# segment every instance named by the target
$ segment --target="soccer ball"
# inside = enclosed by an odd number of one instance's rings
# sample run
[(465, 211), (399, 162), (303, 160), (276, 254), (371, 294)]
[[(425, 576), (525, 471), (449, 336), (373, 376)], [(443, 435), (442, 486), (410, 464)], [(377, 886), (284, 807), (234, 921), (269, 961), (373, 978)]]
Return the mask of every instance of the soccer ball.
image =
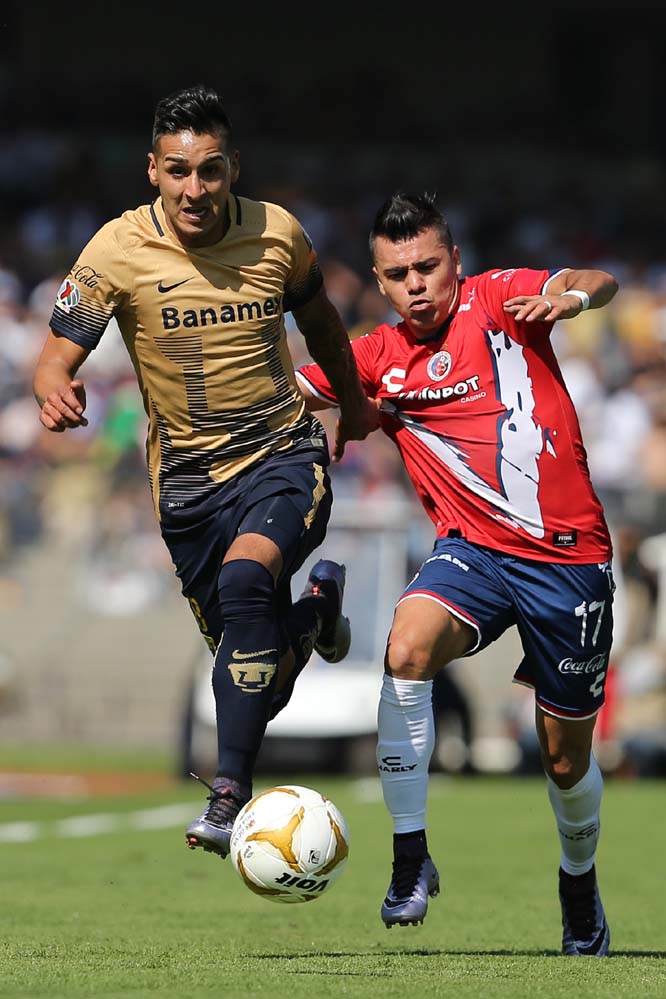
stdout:
[(349, 838), (345, 820), (334, 804), (315, 790), (300, 786), (289, 785), (271, 788), (256, 795), (241, 810), (234, 823), (230, 844), (230, 852), (233, 864), (246, 886), (255, 893), (271, 901), (286, 903), (307, 902), (318, 898), (339, 878), (347, 859)]

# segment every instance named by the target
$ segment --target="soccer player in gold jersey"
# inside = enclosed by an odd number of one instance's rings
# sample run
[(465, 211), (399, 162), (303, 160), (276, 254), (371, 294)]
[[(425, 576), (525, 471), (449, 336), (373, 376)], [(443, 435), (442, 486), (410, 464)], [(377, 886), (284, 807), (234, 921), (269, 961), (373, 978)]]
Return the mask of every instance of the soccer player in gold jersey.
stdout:
[(34, 387), (43, 426), (55, 433), (85, 425), (86, 390), (77, 373), (114, 315), (132, 361), (149, 419), (147, 447), (149, 478), (160, 529), (200, 629), (214, 655), (213, 682), (217, 713), (219, 763), (205, 811), (186, 829), (187, 844), (226, 856), (233, 819), (251, 795), (254, 764), (268, 720), (287, 702), (296, 677), (315, 648), (330, 662), (343, 658), (350, 645), (349, 623), (342, 613), (345, 567), (324, 559), (315, 564), (302, 597), (292, 605), (289, 579), (324, 538), (331, 504), (327, 443), (322, 425), (305, 408), (287, 348), (283, 314), (291, 310), (312, 356), (324, 369), (342, 406), (332, 457), (340, 459), (347, 439), (361, 439), (378, 426), (377, 412), (362, 389), (350, 345), (338, 313), (326, 295), (315, 249), (296, 219), (280, 206), (237, 197), (230, 189), (239, 176), (239, 158), (228, 117), (217, 93), (200, 86), (166, 96), (156, 107), (147, 177), (158, 192), (156, 200), (104, 225), (85, 248), (58, 291), (49, 333), (35, 372)]

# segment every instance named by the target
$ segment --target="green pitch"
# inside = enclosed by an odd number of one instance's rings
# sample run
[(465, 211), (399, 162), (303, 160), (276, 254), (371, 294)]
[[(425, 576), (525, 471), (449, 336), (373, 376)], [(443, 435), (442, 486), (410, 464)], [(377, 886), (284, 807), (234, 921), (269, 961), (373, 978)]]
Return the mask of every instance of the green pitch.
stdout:
[[(425, 926), (385, 930), (377, 915), (390, 872), (390, 831), (376, 781), (303, 778), (331, 797), (346, 815), (351, 834), (350, 862), (339, 883), (314, 903), (292, 906), (272, 904), (246, 891), (228, 861), (185, 849), (177, 805), (194, 816), (203, 800), (196, 786), (181, 785), (149, 796), (69, 802), (6, 801), (0, 805), (0, 997), (167, 997), (171, 999), (321, 997), (553, 997), (666, 996), (666, 907), (663, 898), (666, 870), (666, 786), (657, 783), (608, 781), (602, 814), (603, 834), (598, 860), (602, 892), (611, 927), (613, 956), (606, 960), (578, 960), (559, 957), (560, 931), (556, 886), (558, 850), (543, 783), (536, 780), (434, 779), (430, 816), (430, 845), (442, 875), (443, 894), (432, 902)], [(60, 820), (95, 814), (94, 827)], [(24, 843), (10, 840), (21, 835), (36, 837)]]

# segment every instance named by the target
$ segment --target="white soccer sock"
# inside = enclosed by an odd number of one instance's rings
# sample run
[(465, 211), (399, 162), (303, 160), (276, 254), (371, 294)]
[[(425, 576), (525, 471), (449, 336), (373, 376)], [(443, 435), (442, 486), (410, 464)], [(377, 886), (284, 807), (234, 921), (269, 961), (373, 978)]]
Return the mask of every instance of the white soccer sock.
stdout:
[(432, 680), (421, 681), (403, 680), (384, 675), (378, 711), (378, 732), (377, 761), (380, 772), (384, 800), (393, 820), (395, 833), (407, 833), (425, 828), (425, 820), (429, 764), (435, 738), (432, 704)]
[(548, 776), (547, 781), (549, 798), (555, 815), (562, 848), (560, 864), (563, 870), (572, 875), (579, 875), (588, 872), (594, 863), (600, 828), (600, 808), (603, 786), (603, 777), (594, 757), (591, 755), (589, 769), (584, 777), (570, 789), (562, 790)]

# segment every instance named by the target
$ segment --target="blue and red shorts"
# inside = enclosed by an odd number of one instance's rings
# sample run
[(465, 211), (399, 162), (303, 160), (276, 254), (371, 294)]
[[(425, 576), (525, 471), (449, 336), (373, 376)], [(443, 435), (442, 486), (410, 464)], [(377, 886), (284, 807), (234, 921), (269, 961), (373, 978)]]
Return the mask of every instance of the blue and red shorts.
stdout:
[(514, 674), (514, 681), (534, 688), (537, 704), (548, 714), (565, 719), (586, 719), (594, 716), (602, 706), (611, 647), (613, 622), (612, 608), (614, 587), (610, 563), (576, 564), (549, 563), (521, 558), (473, 544), (461, 538), (440, 538), (414, 578), (403, 593), (398, 603), (417, 596), (437, 601), (456, 617), (470, 625), (476, 633), (476, 642), (466, 655), (471, 655), (495, 641), (512, 625), (517, 626), (525, 656)]

